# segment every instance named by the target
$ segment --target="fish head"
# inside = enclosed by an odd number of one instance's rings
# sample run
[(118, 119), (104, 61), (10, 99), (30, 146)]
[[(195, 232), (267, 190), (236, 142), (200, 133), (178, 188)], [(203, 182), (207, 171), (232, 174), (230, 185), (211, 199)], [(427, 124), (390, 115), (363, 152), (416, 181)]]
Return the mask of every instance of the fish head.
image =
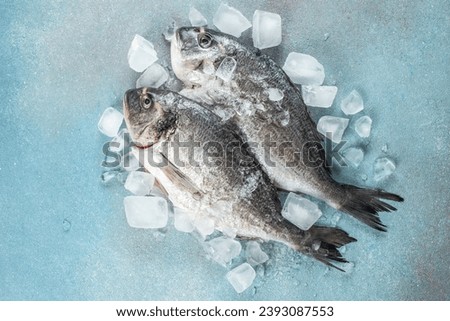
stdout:
[[(208, 64), (216, 64), (228, 56), (234, 55), (239, 47), (242, 46), (235, 37), (203, 27), (183, 27), (176, 30), (174, 37), (171, 43), (171, 61), (174, 72), (179, 79), (184, 82), (190, 82), (192, 78), (192, 72), (196, 72), (200, 74), (204, 73), (203, 67)], [(209, 79), (200, 77), (204, 81)]]
[(132, 89), (127, 91), (124, 96), (123, 101), (124, 118), (133, 141), (136, 146), (143, 149), (149, 148), (166, 139), (175, 132), (177, 116), (166, 107), (165, 98), (165, 93), (161, 90), (143, 87), (143, 88)]

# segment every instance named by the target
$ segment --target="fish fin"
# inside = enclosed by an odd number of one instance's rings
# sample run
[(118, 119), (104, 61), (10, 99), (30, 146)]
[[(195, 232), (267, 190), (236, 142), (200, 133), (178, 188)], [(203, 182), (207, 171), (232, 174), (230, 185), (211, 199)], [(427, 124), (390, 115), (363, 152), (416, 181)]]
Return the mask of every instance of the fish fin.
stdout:
[(340, 271), (344, 272), (343, 269), (333, 264), (333, 262), (348, 263), (348, 262), (342, 255), (338, 249), (339, 248), (349, 243), (357, 241), (346, 232), (338, 228), (319, 226), (314, 226), (309, 229), (301, 239), (298, 245), (298, 250), (311, 256), (323, 263)]
[(193, 195), (195, 199), (200, 199), (204, 194), (196, 185), (193, 181), (174, 165), (165, 155), (161, 153), (162, 156), (168, 164), (165, 166), (161, 167), (161, 169), (170, 181), (176, 185), (187, 191)]
[(380, 212), (387, 212), (396, 211), (395, 207), (381, 200), (382, 199), (399, 202), (403, 202), (404, 200), (401, 196), (386, 192), (380, 189), (369, 189), (357, 187), (355, 186), (342, 184), (341, 185), (345, 192), (345, 200), (338, 209), (353, 216), (354, 217), (373, 228), (384, 232), (387, 230), (386, 226), (381, 221), (378, 214)]

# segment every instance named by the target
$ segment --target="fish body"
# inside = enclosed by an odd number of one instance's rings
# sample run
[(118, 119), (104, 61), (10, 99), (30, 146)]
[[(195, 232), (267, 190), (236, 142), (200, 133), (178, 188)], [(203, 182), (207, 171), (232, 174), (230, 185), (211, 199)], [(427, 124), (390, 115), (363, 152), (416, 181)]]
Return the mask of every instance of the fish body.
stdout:
[[(133, 141), (138, 155), (145, 166), (157, 178), (167, 191), (173, 204), (189, 212), (194, 217), (208, 217), (214, 219), (216, 228), (222, 231), (230, 229), (235, 230), (239, 237), (281, 242), (301, 252), (312, 256), (328, 265), (332, 265), (331, 261), (346, 262), (339, 252), (338, 247), (356, 240), (340, 229), (314, 226), (309, 231), (302, 231), (282, 217), (280, 203), (276, 189), (253, 155), (247, 150), (238, 130), (230, 124), (225, 123), (217, 115), (201, 105), (174, 92), (144, 88), (127, 91), (124, 98), (124, 116)], [(162, 162), (157, 164), (148, 158), (156, 155)]]
[[(178, 29), (171, 43), (171, 57), (173, 69), (178, 78), (186, 84), (185, 95), (212, 105), (217, 114), (224, 115), (242, 131), (245, 140), (253, 145), (252, 151), (270, 178), (279, 189), (307, 194), (324, 201), (333, 207), (353, 216), (374, 228), (384, 231), (386, 227), (379, 219), (378, 212), (396, 210), (393, 206), (381, 200), (404, 201), (400, 196), (379, 190), (361, 188), (337, 182), (331, 177), (330, 168), (326, 163), (325, 154), (322, 144), (323, 140), (303, 101), (299, 90), (280, 67), (270, 58), (255, 48), (240, 43), (235, 37), (205, 28), (186, 27)], [(227, 81), (218, 76), (218, 72), (224, 59), (232, 59), (236, 62), (232, 77)], [(275, 98), (270, 93), (278, 93)]]

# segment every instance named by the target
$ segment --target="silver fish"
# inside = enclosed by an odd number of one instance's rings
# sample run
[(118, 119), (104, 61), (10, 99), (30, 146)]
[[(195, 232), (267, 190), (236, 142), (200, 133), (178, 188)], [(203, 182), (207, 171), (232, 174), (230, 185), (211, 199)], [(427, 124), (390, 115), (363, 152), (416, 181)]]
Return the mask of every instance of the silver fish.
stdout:
[[(326, 161), (324, 149), (322, 144), (324, 138), (318, 131), (303, 101), (299, 90), (276, 63), (257, 49), (240, 43), (235, 37), (205, 28), (185, 27), (177, 30), (176, 34), (171, 43), (171, 57), (173, 69), (177, 77), (185, 83), (188, 88), (183, 94), (205, 101), (211, 100), (216, 112), (221, 116), (225, 115), (240, 128), (246, 140), (254, 145), (253, 151), (256, 157), (276, 186), (280, 189), (307, 194), (324, 201), (332, 207), (349, 214), (377, 230), (386, 231), (386, 227), (380, 220), (378, 212), (396, 210), (396, 208), (381, 199), (402, 202), (403, 197), (377, 189), (362, 188), (337, 182), (331, 177), (330, 166)], [(231, 59), (236, 62), (230, 81), (217, 75), (223, 61), (227, 61), (228, 66)], [(279, 93), (276, 99), (270, 97), (271, 92)]]
[[(326, 264), (337, 268), (332, 262), (346, 262), (337, 248), (356, 240), (343, 231), (337, 228), (314, 226), (307, 231), (302, 231), (281, 216), (281, 207), (276, 188), (272, 185), (266, 174), (248, 150), (237, 129), (228, 124), (224, 124), (218, 116), (203, 106), (174, 92), (147, 88), (128, 90), (124, 97), (124, 110), (125, 120), (140, 160), (164, 187), (174, 205), (187, 211), (193, 217), (208, 217), (213, 219), (218, 230), (223, 231), (230, 229), (235, 230), (239, 237), (281, 242), (300, 252), (307, 254)], [(160, 164), (152, 163), (155, 155), (164, 162)]]

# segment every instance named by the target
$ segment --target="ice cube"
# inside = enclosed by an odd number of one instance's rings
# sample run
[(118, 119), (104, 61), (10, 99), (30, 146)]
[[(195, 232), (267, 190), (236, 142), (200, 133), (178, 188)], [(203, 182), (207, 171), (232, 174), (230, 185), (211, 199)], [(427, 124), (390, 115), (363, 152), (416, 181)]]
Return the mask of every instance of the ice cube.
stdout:
[(223, 227), (221, 231), (222, 233), (230, 238), (235, 238), (237, 234), (237, 230), (236, 228), (228, 227)]
[(208, 75), (213, 75), (215, 73), (215, 69), (214, 65), (212, 61), (211, 61), (208, 60), (203, 62), (203, 73), (207, 74)]
[(117, 171), (106, 171), (101, 174), (101, 179), (102, 183), (107, 184), (113, 179), (117, 176)]
[(183, 210), (175, 207), (174, 210), (174, 226), (177, 230), (182, 232), (189, 233), (193, 232), (195, 227), (194, 226), (193, 221), (189, 214)]
[(292, 81), (297, 84), (306, 85), (322, 85), (324, 80), (325, 76), (323, 65), (318, 62), (317, 59), (309, 55), (295, 52), (291, 52), (288, 56), (283, 67), (283, 69)]
[(155, 181), (154, 176), (149, 173), (140, 171), (134, 171), (129, 174), (125, 183), (124, 187), (131, 192), (136, 195), (141, 196), (149, 195)]
[(252, 265), (257, 265), (261, 264), (265, 262), (269, 259), (268, 255), (264, 252), (262, 250), (258, 242), (254, 241), (249, 241), (246, 246), (246, 251), (247, 261)]
[(207, 20), (196, 8), (192, 7), (191, 6), (189, 13), (189, 19), (192, 26), (203, 26), (207, 25)]
[(233, 76), (237, 63), (235, 59), (231, 57), (225, 57), (222, 61), (215, 73), (217, 77), (218, 77), (227, 82), (229, 82)]
[(341, 213), (337, 212), (335, 213), (330, 217), (328, 221), (330, 226), (335, 227), (338, 223), (341, 218)]
[(249, 20), (244, 17), (241, 12), (236, 9), (225, 4), (221, 3), (213, 18), (213, 24), (221, 31), (236, 37), (240, 37), (242, 32), (246, 30), (252, 26)]
[(315, 107), (328, 108), (332, 106), (334, 100), (337, 93), (337, 86), (302, 86), (302, 93), (303, 99), (306, 105), (309, 106)]
[(359, 93), (355, 90), (352, 90), (349, 95), (341, 101), (341, 110), (347, 115), (352, 115), (357, 113), (363, 110), (364, 106), (362, 98)]
[(215, 229), (215, 224), (214, 220), (208, 217), (197, 217), (194, 222), (194, 225), (196, 229), (199, 233), (204, 239), (209, 235), (213, 233)]
[(317, 130), (324, 135), (329, 138), (336, 143), (340, 143), (345, 130), (347, 128), (349, 120), (345, 118), (338, 117), (332, 116), (324, 116), (319, 119), (317, 126)]
[(138, 228), (162, 228), (167, 225), (168, 217), (168, 206), (166, 200), (160, 197), (131, 196), (124, 197), (124, 204), (127, 222), (131, 227)]
[(296, 194), (291, 192), (288, 196), (284, 204), (282, 211), (282, 216), (292, 223), (298, 227), (303, 230), (308, 230), (320, 217), (323, 214), (316, 204)]
[(118, 111), (112, 107), (108, 107), (103, 113), (98, 123), (98, 128), (100, 132), (109, 137), (115, 137), (117, 134), (122, 124), (123, 120), (123, 114)]
[(130, 67), (134, 70), (138, 72), (142, 72), (156, 61), (158, 60), (157, 54), (152, 43), (147, 40), (141, 36), (136, 34), (132, 42), (128, 52), (128, 62)]
[(355, 130), (359, 136), (364, 138), (369, 137), (371, 131), (372, 119), (368, 116), (361, 116), (355, 123)]
[(252, 33), (253, 43), (256, 48), (263, 49), (277, 46), (281, 43), (282, 39), (281, 19), (280, 15), (266, 11), (256, 10), (253, 16), (253, 28)]
[(217, 237), (207, 242), (212, 257), (215, 261), (224, 266), (240, 254), (242, 248), (241, 243), (233, 239), (225, 237)]
[(119, 131), (119, 133), (111, 140), (110, 145), (110, 150), (115, 152), (117, 153), (123, 150), (126, 146), (125, 146), (128, 141), (126, 141), (126, 139), (128, 134), (128, 130), (125, 128), (124, 128)]
[(243, 263), (230, 271), (226, 274), (227, 279), (233, 287), (237, 293), (241, 293), (251, 286), (255, 278), (256, 274), (255, 270), (253, 269), (251, 265), (247, 263)]
[(162, 85), (169, 79), (169, 74), (166, 69), (159, 64), (154, 63), (149, 67), (148, 67), (136, 81), (136, 88), (145, 87), (159, 88)]
[(267, 92), (269, 96), (269, 100), (274, 101), (279, 101), (283, 99), (284, 98), (284, 94), (283, 93), (280, 89), (276, 88), (269, 88), (267, 91)]
[(379, 181), (386, 178), (392, 174), (395, 171), (396, 167), (394, 163), (389, 159), (385, 157), (381, 158), (379, 158), (375, 160), (374, 167), (374, 177), (375, 181)]
[(343, 157), (344, 155), (345, 159), (349, 161), (352, 166), (356, 167), (360, 166), (359, 165), (362, 161), (364, 157), (364, 153), (362, 149), (361, 148), (351, 147), (350, 147), (343, 152)]

